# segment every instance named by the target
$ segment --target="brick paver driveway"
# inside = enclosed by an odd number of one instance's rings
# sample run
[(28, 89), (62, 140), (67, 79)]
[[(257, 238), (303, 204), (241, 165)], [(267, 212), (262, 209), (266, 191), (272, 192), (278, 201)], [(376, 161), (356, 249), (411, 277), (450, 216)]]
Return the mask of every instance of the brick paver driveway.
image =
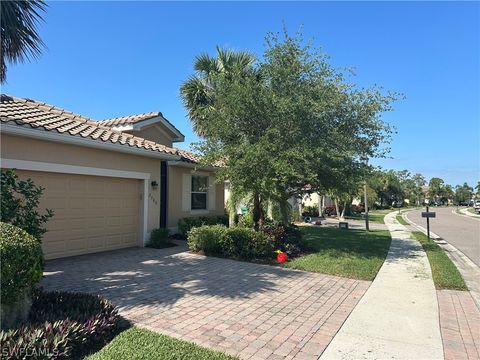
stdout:
[(120, 307), (120, 313), (137, 325), (247, 359), (316, 359), (324, 350), (366, 290), (371, 282), (349, 279), (270, 266), (197, 255), (182, 251), (181, 247), (160, 250), (137, 248), (50, 261), (46, 263), (46, 276), (42, 283), (45, 288), (96, 293), (105, 296)]

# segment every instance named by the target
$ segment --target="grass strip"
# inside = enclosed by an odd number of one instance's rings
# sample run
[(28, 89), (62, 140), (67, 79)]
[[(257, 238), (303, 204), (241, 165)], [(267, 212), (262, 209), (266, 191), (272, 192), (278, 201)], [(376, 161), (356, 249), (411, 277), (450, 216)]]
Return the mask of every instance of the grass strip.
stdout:
[(432, 272), (434, 284), (437, 289), (468, 290), (463, 278), (458, 269), (440, 246), (432, 240), (428, 241), (427, 235), (419, 231), (415, 231), (412, 233), (414, 238), (420, 242), (427, 255)]
[(409, 225), (409, 223), (404, 219), (402, 215), (398, 215), (397, 214), (396, 219), (400, 224), (405, 225)]

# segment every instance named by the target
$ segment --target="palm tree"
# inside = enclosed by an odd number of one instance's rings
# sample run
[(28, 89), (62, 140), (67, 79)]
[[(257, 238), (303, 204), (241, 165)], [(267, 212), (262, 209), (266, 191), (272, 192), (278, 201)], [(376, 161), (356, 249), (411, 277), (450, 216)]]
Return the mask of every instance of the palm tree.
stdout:
[(228, 75), (239, 71), (242, 72), (251, 68), (255, 61), (255, 57), (248, 52), (225, 50), (217, 46), (217, 56), (214, 58), (207, 54), (202, 54), (196, 57), (194, 68), (196, 73), (183, 83), (180, 90), (182, 99), (190, 117), (194, 129), (200, 136), (204, 134), (201, 124), (210, 111), (214, 111), (215, 77), (219, 75)]
[(37, 25), (38, 21), (42, 20), (41, 12), (44, 12), (47, 5), (43, 0), (24, 0), (20, 1), (6, 0), (1, 0), (1, 50), (0, 79), (1, 83), (5, 83), (7, 68), (6, 62), (15, 63), (22, 62), (32, 57), (34, 58), (40, 55), (41, 49), (44, 45), (37, 32)]

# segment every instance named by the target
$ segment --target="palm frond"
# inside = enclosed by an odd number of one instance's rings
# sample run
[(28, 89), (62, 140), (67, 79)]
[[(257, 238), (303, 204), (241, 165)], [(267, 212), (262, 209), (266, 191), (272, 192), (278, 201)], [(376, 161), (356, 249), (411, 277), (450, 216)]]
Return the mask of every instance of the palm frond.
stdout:
[(22, 62), (28, 59), (38, 57), (41, 53), (44, 44), (37, 32), (37, 23), (42, 20), (41, 12), (45, 11), (47, 4), (42, 0), (15, 1), (9, 0), (3, 0), (0, 2), (1, 10), (1, 52), (0, 79), (2, 83), (6, 80), (7, 62), (14, 63)]
[(203, 74), (206, 76), (213, 74), (218, 72), (218, 64), (217, 59), (213, 58), (209, 55), (205, 53), (197, 56), (195, 61), (194, 68), (196, 72)]

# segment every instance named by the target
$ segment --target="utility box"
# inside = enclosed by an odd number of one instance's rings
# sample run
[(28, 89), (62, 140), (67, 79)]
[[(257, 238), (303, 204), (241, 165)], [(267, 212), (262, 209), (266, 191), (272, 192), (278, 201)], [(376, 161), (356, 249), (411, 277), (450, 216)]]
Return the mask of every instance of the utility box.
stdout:
[(342, 229), (348, 229), (348, 222), (339, 222), (339, 228)]

